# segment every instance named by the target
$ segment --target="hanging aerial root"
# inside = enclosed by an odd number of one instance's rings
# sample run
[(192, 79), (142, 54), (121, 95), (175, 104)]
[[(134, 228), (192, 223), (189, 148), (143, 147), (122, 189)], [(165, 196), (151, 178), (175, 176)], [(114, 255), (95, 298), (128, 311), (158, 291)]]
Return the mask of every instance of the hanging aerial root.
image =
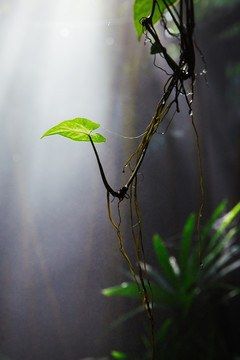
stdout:
[[(137, 187), (137, 176), (134, 180), (134, 184), (130, 188), (130, 210), (131, 226), (133, 241), (134, 239), (136, 258), (137, 258), (138, 270), (139, 277), (141, 282), (144, 293), (147, 310), (147, 314), (149, 318), (151, 325), (152, 352), (152, 359), (155, 359), (155, 345), (154, 322), (154, 296), (150, 281), (149, 275), (148, 274), (146, 261), (143, 243), (142, 232), (141, 212), (138, 204)], [(137, 235), (136, 235), (134, 222), (133, 218), (135, 212), (137, 219)], [(149, 293), (146, 287), (145, 281), (146, 281), (149, 289)]]
[(167, 104), (167, 102), (173, 90), (177, 85), (178, 81), (177, 77), (173, 75), (168, 85), (165, 89), (165, 91), (161, 99), (158, 104), (155, 114), (152, 119), (152, 120), (145, 130), (144, 135), (138, 147), (135, 152), (131, 155), (124, 165), (125, 167), (128, 165), (135, 155), (137, 155), (136, 163), (139, 160), (142, 155), (146, 150), (153, 135), (156, 133), (159, 126), (163, 121), (168, 113), (173, 104), (176, 103), (176, 99), (175, 99), (171, 101)]
[[(138, 206), (137, 197), (137, 188), (136, 184), (137, 182), (137, 178), (135, 178), (134, 183), (130, 188), (130, 213), (131, 225), (132, 237), (134, 241), (135, 251), (138, 269), (138, 273), (143, 290), (149, 318), (153, 318), (153, 294), (148, 274), (144, 250), (142, 237), (141, 218), (141, 214), (140, 210)], [(135, 231), (136, 227), (134, 221), (134, 211), (137, 216), (137, 235)], [(150, 299), (145, 283), (144, 278), (146, 279), (149, 287), (150, 293)], [(134, 186), (134, 195), (132, 194), (133, 190)], [(134, 199), (134, 205), (133, 202), (133, 197)], [(142, 272), (144, 268), (144, 273)]]
[[(119, 241), (120, 250), (127, 262), (138, 289), (144, 309), (150, 319), (152, 334), (152, 359), (155, 359), (154, 329), (153, 298), (153, 293), (148, 274), (143, 244), (142, 231), (142, 224), (141, 213), (139, 208), (137, 190), (137, 174), (144, 158), (153, 135), (157, 132), (159, 125), (163, 122), (173, 105), (175, 104), (175, 113), (179, 111), (179, 106), (178, 99), (180, 94), (183, 94), (188, 106), (193, 128), (195, 133), (197, 146), (199, 169), (200, 169), (201, 205), (199, 209), (197, 221), (197, 229), (199, 241), (199, 260), (202, 265), (202, 242), (200, 228), (200, 221), (204, 205), (203, 173), (198, 132), (193, 119), (192, 106), (195, 75), (195, 52), (193, 40), (193, 34), (195, 25), (194, 18), (194, 7), (193, 0), (179, 0), (179, 8), (175, 8), (173, 0), (161, 0), (164, 4), (179, 32), (177, 36), (169, 31), (167, 22), (161, 12), (157, 0), (152, 0), (152, 8), (149, 16), (141, 20), (146, 38), (149, 39), (152, 45), (165, 60), (172, 72), (164, 87), (164, 92), (157, 106), (154, 116), (144, 132), (140, 143), (135, 151), (126, 162), (125, 167), (131, 163), (131, 175), (125, 185), (117, 193), (110, 187), (102, 175), (104, 184), (107, 190), (107, 201), (109, 218), (117, 233)], [(112, 218), (109, 197), (110, 193), (121, 201), (127, 197), (130, 203), (130, 212), (132, 236), (134, 243), (137, 266), (137, 271), (135, 272), (131, 262), (124, 248), (120, 229), (120, 225), (116, 225)], [(168, 54), (168, 50), (163, 46), (153, 23), (153, 18), (156, 7), (160, 11), (164, 28), (171, 35), (178, 39), (179, 43), (180, 56), (177, 62)], [(185, 89), (185, 81), (191, 81), (192, 85), (192, 96), (190, 102)], [(127, 196), (128, 189), (130, 194)]]
[(116, 230), (119, 241), (120, 250), (122, 254), (126, 260), (128, 264), (130, 271), (133, 277), (138, 288), (139, 293), (141, 297), (143, 306), (147, 314), (148, 314), (148, 310), (146, 306), (146, 301), (145, 292), (140, 285), (131, 262), (128, 256), (125, 251), (123, 244), (121, 231), (119, 227), (114, 221), (112, 217), (111, 211), (110, 198), (110, 194), (111, 193), (107, 192), (107, 199), (108, 215), (111, 223)]

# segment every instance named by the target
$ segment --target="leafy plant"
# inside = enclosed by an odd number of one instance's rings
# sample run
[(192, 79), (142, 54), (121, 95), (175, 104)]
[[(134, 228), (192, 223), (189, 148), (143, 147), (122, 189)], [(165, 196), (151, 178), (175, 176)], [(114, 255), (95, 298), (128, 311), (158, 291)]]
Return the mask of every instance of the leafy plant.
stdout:
[[(227, 342), (219, 322), (219, 316), (222, 317), (223, 304), (240, 293), (240, 288), (231, 284), (228, 279), (229, 274), (240, 267), (240, 246), (233, 241), (240, 227), (234, 225), (234, 220), (240, 212), (240, 202), (233, 209), (217, 222), (220, 215), (225, 208), (227, 202), (223, 201), (218, 207), (202, 231), (203, 251), (203, 268), (199, 267), (198, 247), (195, 243), (194, 229), (196, 218), (195, 214), (190, 215), (184, 227), (178, 253), (176, 257), (169, 254), (160, 236), (156, 234), (153, 238), (153, 244), (160, 268), (159, 271), (148, 265), (148, 273), (151, 278), (151, 286), (153, 291), (155, 312), (158, 312), (159, 325), (155, 322), (158, 326), (156, 338), (156, 350), (158, 358), (165, 359), (230, 359)], [(105, 289), (101, 292), (107, 296), (120, 296), (138, 298), (138, 289), (134, 282), (124, 282), (123, 284)], [(128, 319), (139, 311), (124, 315), (124, 320)], [(147, 353), (145, 358), (151, 354)]]
[[(42, 137), (59, 134), (75, 141), (85, 141), (90, 142), (95, 154), (103, 183), (107, 192), (107, 206), (109, 218), (117, 233), (120, 249), (128, 264), (132, 276), (135, 282), (129, 284), (124, 288), (120, 287), (114, 288), (117, 295), (141, 297), (143, 307), (150, 321), (152, 340), (152, 359), (155, 359), (154, 321), (153, 302), (180, 310), (182, 314), (182, 319), (188, 314), (196, 297), (201, 289), (201, 283), (205, 286), (215, 273), (214, 266), (221, 269), (223, 276), (233, 268), (222, 268), (222, 261), (224, 265), (229, 258), (229, 254), (224, 261), (221, 256), (220, 266), (216, 258), (232, 237), (230, 233), (223, 241), (218, 243), (219, 237), (224, 232), (219, 227), (220, 235), (215, 235), (205, 250), (207, 254), (204, 258), (205, 264), (204, 270), (200, 272), (198, 260), (202, 263), (202, 242), (206, 233), (200, 234), (200, 220), (204, 204), (204, 194), (201, 155), (198, 134), (194, 119), (192, 106), (194, 95), (194, 86), (196, 78), (195, 61), (195, 48), (194, 33), (195, 25), (194, 4), (193, 0), (134, 0), (134, 22), (138, 39), (144, 34), (145, 38), (151, 45), (150, 52), (154, 59), (154, 65), (166, 73), (167, 79), (152, 118), (146, 128), (141, 140), (136, 149), (123, 165), (130, 174), (122, 187), (116, 191), (110, 186), (106, 178), (95, 144), (107, 141), (102, 135), (91, 132), (97, 129), (100, 125), (84, 118), (64, 121), (47, 131)], [(195, 215), (191, 215), (185, 227), (179, 253), (178, 260), (169, 257), (163, 242), (159, 236), (154, 235), (154, 245), (162, 270), (162, 275), (154, 273), (152, 267), (148, 269), (145, 259), (142, 230), (142, 218), (138, 200), (138, 190), (137, 173), (144, 159), (152, 138), (164, 120), (168, 121), (167, 130), (176, 113), (180, 112), (179, 99), (182, 94), (184, 96), (196, 141), (196, 147), (198, 155), (201, 202), (196, 222), (199, 242), (199, 252), (196, 248), (192, 253), (192, 236), (195, 224)], [(135, 253), (135, 259), (130, 259), (124, 248), (120, 226), (121, 222), (120, 203), (125, 199), (129, 199), (130, 217), (130, 227)], [(176, 59), (163, 44), (162, 33), (167, 33), (176, 46), (178, 55)], [(119, 217), (116, 222), (112, 217), (110, 195), (118, 199), (118, 213)], [(174, 325), (170, 317), (161, 329), (159, 336), (162, 340)], [(155, 278), (158, 282), (151, 285), (149, 275)], [(105, 294), (114, 295), (114, 289), (105, 290)], [(166, 11), (171, 19), (172, 26), (170, 26), (166, 16)], [(164, 59), (164, 64), (157, 65), (156, 61), (157, 57), (161, 63)], [(163, 31), (156, 27), (157, 22), (161, 26)], [(114, 356), (123, 356), (116, 352)], [(169, 114), (171, 120), (167, 119)], [(237, 263), (231, 266), (238, 266)]]

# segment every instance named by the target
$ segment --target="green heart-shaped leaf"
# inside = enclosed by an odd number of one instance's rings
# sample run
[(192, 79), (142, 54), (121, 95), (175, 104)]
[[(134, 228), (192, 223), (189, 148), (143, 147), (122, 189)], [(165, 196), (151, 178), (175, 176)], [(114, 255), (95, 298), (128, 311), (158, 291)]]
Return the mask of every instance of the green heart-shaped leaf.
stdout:
[(91, 135), (91, 132), (96, 129), (99, 128), (100, 124), (95, 123), (87, 119), (83, 118), (76, 118), (72, 120), (68, 120), (64, 121), (48, 130), (47, 132), (43, 134), (41, 138), (45, 137), (46, 136), (55, 135), (57, 134), (68, 138), (74, 141), (90, 141), (89, 135), (90, 136), (91, 136), (92, 141), (96, 143), (106, 142), (106, 139), (100, 134), (96, 133)]
[[(153, 1), (151, 0), (135, 0), (133, 8), (133, 15), (134, 23), (138, 38), (139, 41), (141, 37), (144, 29), (142, 25), (141, 24), (141, 19), (146, 18), (150, 15), (152, 7)], [(165, 3), (161, 0), (162, 1), (158, 1), (158, 6), (155, 7), (155, 10), (154, 15), (152, 20), (153, 24), (154, 25), (161, 17), (166, 7)], [(176, 2), (175, 0), (174, 3)]]

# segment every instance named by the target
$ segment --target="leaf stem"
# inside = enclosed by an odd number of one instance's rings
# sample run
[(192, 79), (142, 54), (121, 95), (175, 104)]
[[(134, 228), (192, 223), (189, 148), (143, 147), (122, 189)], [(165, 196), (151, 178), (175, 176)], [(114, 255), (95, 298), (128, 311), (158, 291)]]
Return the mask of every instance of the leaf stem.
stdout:
[(99, 168), (103, 183), (106, 189), (112, 196), (120, 198), (120, 196), (119, 192), (116, 192), (112, 189), (107, 180), (101, 163), (100, 159), (93, 141), (91, 137), (91, 135), (88, 135), (92, 146), (96, 157)]
[(146, 148), (144, 149), (143, 150), (141, 155), (129, 179), (125, 185), (117, 192), (114, 190), (112, 188), (109, 184), (106, 178), (100, 159), (97, 150), (91, 137), (91, 135), (88, 135), (95, 154), (99, 168), (102, 180), (104, 185), (106, 189), (113, 197), (117, 197), (119, 200), (123, 200), (124, 196), (125, 197), (130, 185), (135, 177), (140, 167), (146, 152)]

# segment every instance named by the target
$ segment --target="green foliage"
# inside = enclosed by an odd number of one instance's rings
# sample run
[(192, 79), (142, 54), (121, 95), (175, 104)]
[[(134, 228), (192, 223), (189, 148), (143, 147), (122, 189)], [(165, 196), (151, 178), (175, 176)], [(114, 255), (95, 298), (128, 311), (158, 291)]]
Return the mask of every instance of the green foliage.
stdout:
[[(162, 296), (157, 296), (164, 291), (169, 294), (169, 301), (173, 294), (178, 299), (174, 302), (168, 301), (177, 306), (184, 303), (188, 297), (192, 298), (195, 294), (204, 289), (217, 279), (219, 279), (240, 266), (240, 260), (233, 261), (234, 257), (238, 254), (240, 249), (238, 245), (233, 245), (230, 247), (231, 242), (235, 234), (239, 231), (239, 227), (234, 227), (228, 230), (229, 226), (240, 211), (240, 202), (226, 215), (213, 235), (209, 238), (209, 234), (216, 219), (225, 206), (225, 201), (218, 207), (203, 230), (202, 235), (203, 245), (205, 245), (203, 257), (204, 268), (199, 267), (198, 256), (198, 243), (193, 247), (193, 233), (195, 225), (195, 215), (191, 213), (185, 225), (180, 243), (178, 258), (170, 256), (163, 241), (159, 235), (154, 235), (153, 240), (154, 249), (162, 272), (157, 273), (151, 266), (148, 271), (156, 281), (156, 289), (155, 300), (161, 300)], [(107, 296), (116, 296), (138, 297), (138, 290), (136, 284), (124, 282), (123, 284), (102, 290), (102, 293)], [(232, 261), (231, 266), (229, 268), (229, 261)], [(207, 245), (205, 239), (209, 239)], [(158, 286), (161, 291), (157, 290)], [(155, 288), (153, 283), (153, 289)]]
[(46, 136), (55, 135), (57, 134), (68, 138), (75, 141), (90, 141), (89, 135), (90, 136), (91, 136), (92, 141), (96, 143), (106, 142), (106, 140), (102, 135), (97, 133), (91, 134), (92, 131), (97, 129), (101, 125), (84, 118), (76, 118), (72, 120), (68, 120), (64, 121), (48, 130), (41, 138), (45, 137)]
[[(203, 269), (199, 264), (199, 246), (195, 241), (194, 231), (196, 218), (195, 214), (190, 215), (184, 227), (177, 256), (170, 256), (163, 241), (159, 235), (154, 235), (153, 243), (159, 266), (159, 271), (148, 265), (148, 273), (151, 279), (151, 285), (154, 295), (155, 309), (165, 309), (164, 315), (160, 317), (162, 324), (158, 324), (158, 330), (156, 336), (157, 350), (163, 359), (175, 359), (177, 351), (185, 360), (192, 357), (191, 349), (198, 346), (199, 337), (210, 336), (210, 328), (215, 335), (215, 341), (220, 336), (215, 314), (222, 301), (228, 301), (234, 296), (240, 294), (240, 289), (227, 281), (227, 275), (240, 267), (240, 246), (232, 241), (240, 228), (233, 225), (233, 221), (240, 212), (240, 202), (222, 218), (218, 219), (226, 205), (225, 201), (219, 205), (202, 231), (203, 253)], [(126, 283), (103, 290), (103, 294), (109, 296), (139, 297), (137, 286), (133, 283)], [(217, 350), (213, 345), (206, 345), (205, 354), (210, 350), (206, 347), (211, 346), (214, 350), (225, 353), (223, 349)], [(124, 321), (138, 312), (132, 312), (124, 316)], [(202, 323), (201, 314), (208, 314), (208, 318)], [(208, 328), (201, 333), (202, 325), (210, 324)], [(171, 345), (174, 341), (178, 344), (174, 350)], [(190, 338), (192, 342), (192, 347), (186, 344)], [(224, 339), (220, 339), (222, 345), (224, 343)], [(200, 331), (200, 334), (195, 333)]]
[(116, 296), (114, 295), (120, 296), (124, 296), (138, 298), (139, 296), (138, 289), (136, 283), (129, 283), (125, 282), (118, 286), (115, 286), (108, 288), (102, 290), (102, 294), (106, 296)]
[(117, 351), (113, 351), (112, 350), (111, 355), (114, 359), (126, 359), (127, 357), (127, 355), (121, 352)]
[[(143, 32), (143, 26), (141, 25), (140, 20), (149, 16), (151, 12), (152, 6), (152, 0), (135, 0), (133, 10), (133, 15), (134, 23), (138, 38), (138, 40), (140, 40)], [(153, 24), (160, 20), (161, 14), (167, 8), (162, 0), (158, 1), (160, 12), (158, 8), (154, 13), (153, 20)]]

